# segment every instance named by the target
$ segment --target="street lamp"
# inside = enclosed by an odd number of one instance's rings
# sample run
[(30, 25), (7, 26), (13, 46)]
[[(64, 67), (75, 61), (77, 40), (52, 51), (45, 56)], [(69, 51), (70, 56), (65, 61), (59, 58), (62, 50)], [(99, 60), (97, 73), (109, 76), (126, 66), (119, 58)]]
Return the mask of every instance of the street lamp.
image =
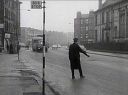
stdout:
[(29, 9), (20, 9), (20, 4), (21, 6), (22, 2), (17, 1), (17, 6), (18, 4), (17, 11), (17, 19), (16, 30), (17, 42), (17, 48), (18, 60), (19, 62), (19, 52), (20, 48), (19, 41), (19, 32), (21, 32), (20, 23), (21, 21), (20, 16), (20, 12), (21, 10), (25, 10), (30, 11)]

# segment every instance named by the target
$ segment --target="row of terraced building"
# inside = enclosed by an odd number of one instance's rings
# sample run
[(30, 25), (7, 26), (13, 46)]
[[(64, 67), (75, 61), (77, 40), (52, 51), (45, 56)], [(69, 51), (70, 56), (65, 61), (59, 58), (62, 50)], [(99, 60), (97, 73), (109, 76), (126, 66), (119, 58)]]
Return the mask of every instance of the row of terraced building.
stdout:
[(0, 0), (0, 51), (2, 51), (2, 49), (6, 49), (5, 48), (10, 46), (11, 43), (12, 46), (12, 52), (15, 53), (17, 52), (18, 38), (18, 37), (20, 34), (20, 4), (19, 0)]
[(103, 49), (120, 50), (128, 50), (127, 48), (128, 46), (128, 0), (106, 0), (103, 4), (102, 1), (103, 0), (99, 0), (99, 9), (95, 11), (90, 11), (89, 14), (81, 14), (81, 12), (77, 12), (77, 16), (74, 20), (74, 37), (76, 37), (79, 39), (80, 43), (81, 44), (86, 45), (87, 48), (99, 49)]

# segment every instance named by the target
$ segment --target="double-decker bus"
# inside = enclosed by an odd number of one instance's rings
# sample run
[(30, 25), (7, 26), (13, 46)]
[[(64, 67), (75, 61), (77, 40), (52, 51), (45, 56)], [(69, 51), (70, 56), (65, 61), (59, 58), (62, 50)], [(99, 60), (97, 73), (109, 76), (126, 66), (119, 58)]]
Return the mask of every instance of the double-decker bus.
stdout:
[[(43, 50), (43, 38), (41, 37), (33, 37), (32, 40), (32, 49), (33, 51), (37, 51), (38, 52)], [(48, 44), (46, 43), (45, 50), (47, 53), (48, 49)]]

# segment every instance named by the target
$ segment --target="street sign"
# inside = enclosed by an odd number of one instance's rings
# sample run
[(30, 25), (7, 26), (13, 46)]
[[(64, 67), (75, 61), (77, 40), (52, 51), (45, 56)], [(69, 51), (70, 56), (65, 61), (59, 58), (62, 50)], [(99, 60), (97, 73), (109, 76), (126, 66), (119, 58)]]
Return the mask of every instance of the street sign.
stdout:
[(41, 0), (39, 1), (31, 1), (31, 9), (42, 9), (42, 1)]
[(5, 38), (10, 38), (10, 34), (6, 33), (5, 34)]

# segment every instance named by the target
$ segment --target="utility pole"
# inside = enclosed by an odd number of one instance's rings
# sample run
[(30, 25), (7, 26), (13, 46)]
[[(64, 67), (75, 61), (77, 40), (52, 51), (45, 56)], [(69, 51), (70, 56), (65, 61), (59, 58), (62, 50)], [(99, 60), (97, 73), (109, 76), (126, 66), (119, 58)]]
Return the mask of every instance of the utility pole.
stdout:
[(42, 72), (43, 76), (42, 74), (43, 79), (42, 86), (43, 87), (42, 91), (42, 95), (45, 95), (45, 7), (46, 9), (45, 4), (46, 3), (45, 0), (43, 0), (43, 74)]
[[(42, 2), (43, 1), (41, 0), (37, 0), (39, 1), (33, 0), (31, 2), (31, 9), (42, 9), (43, 8), (43, 49), (42, 53), (43, 57), (43, 61), (41, 62), (43, 62), (42, 71), (42, 95), (45, 95), (45, 7), (46, 9), (45, 4), (46, 3), (45, 0), (42, 0), (44, 1)], [(42, 8), (42, 4), (43, 4), (43, 6)]]

